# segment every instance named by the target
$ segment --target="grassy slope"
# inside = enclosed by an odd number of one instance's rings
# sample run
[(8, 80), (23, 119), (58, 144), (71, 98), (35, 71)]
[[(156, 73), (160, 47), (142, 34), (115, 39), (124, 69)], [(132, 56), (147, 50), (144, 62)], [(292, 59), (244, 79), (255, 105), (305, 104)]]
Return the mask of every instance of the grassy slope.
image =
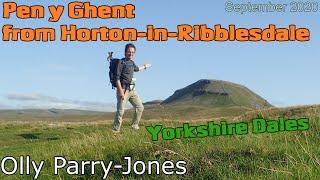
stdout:
[[(47, 123), (1, 123), (0, 128), (0, 156), (12, 155), (16, 156), (28, 154), (39, 162), (41, 158), (47, 162), (41, 175), (43, 179), (59, 178), (53, 176), (52, 165), (52, 157), (62, 155), (69, 159), (85, 160), (102, 159), (106, 161), (113, 160), (121, 164), (123, 156), (132, 156), (134, 160), (146, 160), (156, 159), (163, 161), (167, 159), (174, 160), (184, 159), (188, 165), (188, 173), (182, 178), (191, 179), (211, 179), (215, 178), (248, 179), (282, 179), (286, 178), (315, 179), (320, 179), (320, 151), (319, 147), (320, 129), (320, 106), (285, 108), (281, 109), (273, 108), (262, 111), (249, 112), (234, 120), (251, 119), (259, 114), (267, 118), (275, 118), (279, 116), (296, 117), (310, 117), (311, 128), (304, 132), (285, 132), (279, 133), (236, 136), (226, 136), (196, 139), (184, 139), (169, 141), (162, 141), (152, 142), (149, 135), (143, 127), (140, 131), (134, 131), (128, 128), (128, 121), (124, 124), (122, 133), (115, 136), (110, 132), (111, 124), (71, 125), (65, 125), (61, 124), (51, 125)], [(162, 124), (173, 127), (180, 126), (183, 122), (145, 121), (141, 125)], [(98, 179), (103, 175), (99, 169), (94, 177), (88, 174), (84, 177)], [(109, 177), (117, 179), (123, 177), (114, 170)], [(66, 172), (61, 171), (60, 177), (67, 178)], [(160, 178), (157, 176), (152, 176), (148, 178)], [(181, 177), (169, 176), (174, 179)], [(18, 177), (9, 176), (14, 179)], [(0, 175), (1, 180), (4, 175)]]

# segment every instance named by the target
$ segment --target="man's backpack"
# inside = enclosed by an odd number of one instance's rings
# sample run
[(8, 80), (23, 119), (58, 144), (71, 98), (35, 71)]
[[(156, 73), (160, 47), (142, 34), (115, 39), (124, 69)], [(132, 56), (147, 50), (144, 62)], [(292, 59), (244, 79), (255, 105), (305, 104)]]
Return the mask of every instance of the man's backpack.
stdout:
[(109, 76), (110, 82), (112, 86), (112, 88), (113, 90), (116, 86), (116, 81), (117, 69), (119, 65), (124, 63), (124, 59), (110, 58), (109, 72)]

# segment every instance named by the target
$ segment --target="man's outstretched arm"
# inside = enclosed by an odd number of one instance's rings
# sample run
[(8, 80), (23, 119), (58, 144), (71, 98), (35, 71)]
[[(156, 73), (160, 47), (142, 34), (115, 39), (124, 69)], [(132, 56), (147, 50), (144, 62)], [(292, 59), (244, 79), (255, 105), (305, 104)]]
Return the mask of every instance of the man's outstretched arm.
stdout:
[(151, 67), (153, 65), (149, 64), (145, 64), (143, 65), (138, 67), (139, 69), (139, 71), (143, 70), (147, 70), (146, 69)]

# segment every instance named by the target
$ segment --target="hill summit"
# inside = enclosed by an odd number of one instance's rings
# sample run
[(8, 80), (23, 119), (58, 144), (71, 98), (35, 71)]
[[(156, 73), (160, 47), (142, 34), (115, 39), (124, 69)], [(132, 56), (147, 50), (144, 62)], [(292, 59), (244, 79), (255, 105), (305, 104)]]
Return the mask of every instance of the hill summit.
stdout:
[(246, 107), (255, 109), (259, 109), (273, 106), (270, 103), (244, 86), (226, 81), (216, 80), (202, 79), (198, 81), (181, 89), (175, 91), (173, 95), (161, 102), (161, 105), (196, 105), (212, 107), (228, 107), (235, 106)]

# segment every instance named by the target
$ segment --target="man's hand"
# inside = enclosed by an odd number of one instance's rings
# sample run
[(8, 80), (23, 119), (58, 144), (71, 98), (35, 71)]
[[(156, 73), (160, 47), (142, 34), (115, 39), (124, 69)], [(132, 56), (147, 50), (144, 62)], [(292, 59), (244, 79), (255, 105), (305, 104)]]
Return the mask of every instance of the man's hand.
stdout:
[(123, 101), (124, 99), (124, 97), (125, 95), (122, 89), (121, 91), (120, 89), (119, 94), (120, 97)]
[(149, 64), (144, 64), (145, 69), (148, 68), (149, 68), (153, 65)]
[(140, 65), (139, 70), (146, 70), (146, 69), (151, 67), (151, 64), (145, 64), (141, 66)]
[(111, 61), (112, 58), (113, 52), (108, 52), (108, 55), (107, 60), (110, 61)]

